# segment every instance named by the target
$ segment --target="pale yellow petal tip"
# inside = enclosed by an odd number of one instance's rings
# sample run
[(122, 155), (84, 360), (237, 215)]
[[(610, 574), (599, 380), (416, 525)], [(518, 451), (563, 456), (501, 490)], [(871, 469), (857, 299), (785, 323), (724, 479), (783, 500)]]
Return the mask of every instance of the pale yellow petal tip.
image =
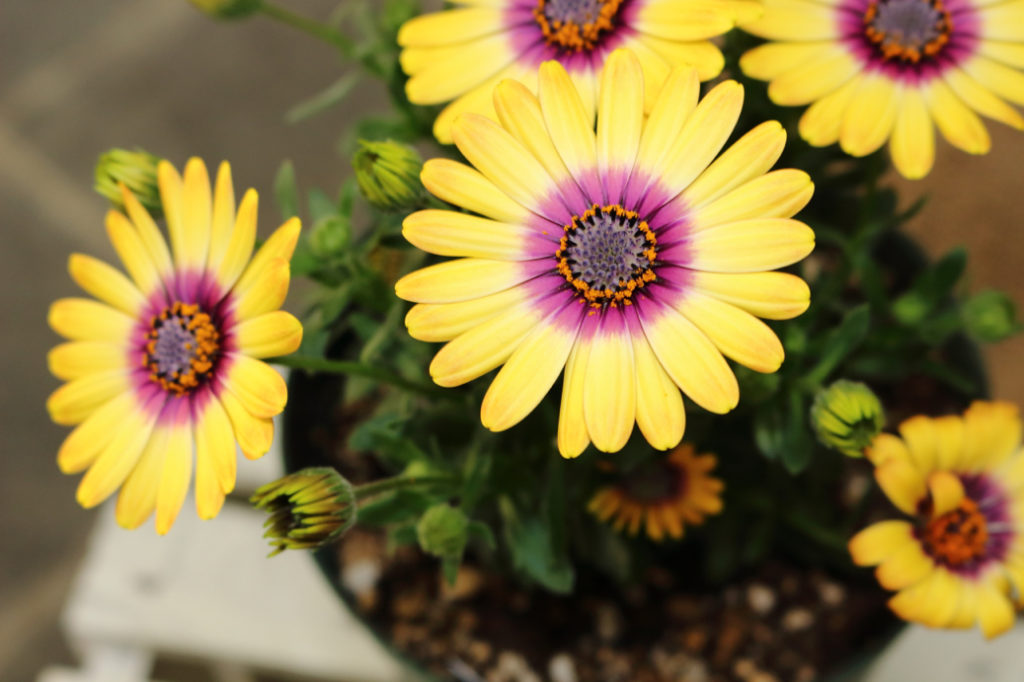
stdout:
[(85, 509), (92, 509), (106, 500), (108, 496), (100, 496), (96, 494), (96, 490), (93, 486), (89, 484), (89, 477), (85, 476), (81, 481), (76, 491), (76, 502)]
[(119, 527), (130, 532), (136, 530), (143, 525), (148, 518), (148, 516), (133, 515), (128, 512), (122, 512), (120, 504), (118, 506), (115, 515), (115, 519)]

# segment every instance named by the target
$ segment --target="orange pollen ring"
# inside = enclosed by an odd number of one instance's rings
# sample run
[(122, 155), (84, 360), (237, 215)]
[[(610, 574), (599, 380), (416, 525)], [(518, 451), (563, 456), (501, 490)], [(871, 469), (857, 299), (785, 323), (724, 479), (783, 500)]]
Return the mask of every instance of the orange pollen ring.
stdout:
[(601, 5), (595, 16), (590, 16), (590, 21), (579, 23), (572, 19), (551, 18), (548, 13), (548, 4), (556, 4), (559, 0), (537, 0), (537, 5), (533, 11), (534, 18), (549, 45), (555, 45), (572, 52), (590, 51), (597, 46), (603, 33), (611, 31), (615, 28), (615, 18), (620, 6), (625, 0), (597, 0)]
[(152, 318), (150, 330), (146, 334), (146, 341), (142, 364), (149, 372), (150, 380), (160, 385), (166, 392), (181, 397), (196, 388), (212, 371), (220, 346), (220, 334), (207, 313), (201, 311), (199, 305), (177, 302)]
[(929, 521), (921, 531), (921, 540), (925, 550), (931, 556), (951, 566), (958, 566), (984, 558), (989, 536), (986, 518), (973, 500), (965, 497), (957, 508)]
[[(558, 261), (557, 270), (576, 291), (580, 303), (588, 303), (592, 308), (599, 309), (606, 306), (615, 307), (619, 304), (632, 305), (631, 299), (634, 292), (657, 278), (651, 267), (657, 258), (657, 237), (645, 221), (640, 220), (637, 212), (627, 210), (617, 204), (602, 206), (595, 204), (580, 216), (573, 216), (572, 222), (564, 226), (564, 232), (555, 255)], [(600, 288), (593, 286), (573, 272), (570, 250), (570, 240), (577, 231), (585, 232), (588, 228), (584, 223), (601, 217), (605, 214), (612, 217), (626, 227), (632, 227), (639, 236), (643, 238), (645, 248), (634, 257), (643, 265), (639, 272), (634, 271), (632, 278), (619, 280), (615, 288), (606, 287)]]
[(953, 24), (950, 13), (944, 6), (942, 0), (917, 0), (920, 4), (929, 6), (936, 15), (934, 24), (929, 27), (934, 35), (927, 41), (907, 42), (903, 31), (879, 28), (880, 19), (879, 0), (873, 0), (863, 16), (864, 36), (879, 50), (884, 60), (896, 60), (917, 64), (924, 58), (937, 56), (949, 42), (952, 34)]

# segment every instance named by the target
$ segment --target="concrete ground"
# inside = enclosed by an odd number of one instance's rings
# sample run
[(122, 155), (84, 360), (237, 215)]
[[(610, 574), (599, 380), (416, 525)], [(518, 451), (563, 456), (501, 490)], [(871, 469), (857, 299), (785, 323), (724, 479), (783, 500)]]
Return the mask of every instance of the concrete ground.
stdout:
[[(44, 664), (71, 660), (58, 631), (57, 616), (94, 519), (73, 502), (77, 479), (60, 475), (53, 457), (67, 430), (49, 423), (43, 403), (58, 382), (46, 373), (45, 353), (58, 339), (44, 323), (49, 302), (75, 292), (65, 268), (69, 252), (82, 251), (113, 260), (101, 223), (106, 206), (91, 190), (94, 158), (109, 146), (140, 146), (180, 163), (194, 153), (211, 162), (231, 160), (237, 185), (262, 190), (261, 227), (264, 234), (279, 220), (269, 195), (273, 177), (281, 159), (294, 159), (302, 185), (334, 188), (348, 172), (348, 163), (334, 153), (335, 143), (350, 117), (345, 106), (292, 127), (282, 121), (287, 108), (335, 81), (343, 72), (330, 49), (261, 18), (234, 24), (210, 22), (182, 0), (5, 0), (0, 6), (0, 223), (5, 246), (0, 251), (0, 428), (5, 440), (0, 475), (0, 681), (29, 682)], [(971, 250), (970, 280), (973, 288), (999, 287), (1024, 304), (1024, 279), (1020, 275), (1024, 246), (1024, 170), (1024, 135), (991, 123), (995, 149), (988, 157), (972, 158), (940, 144), (936, 171), (922, 183), (901, 182), (909, 196), (926, 191), (933, 199), (911, 228), (934, 254), (961, 243)], [(991, 347), (988, 353), (995, 395), (1024, 404), (1024, 338)], [(161, 677), (171, 680), (206, 680), (204, 674), (185, 664), (164, 662)], [(306, 0), (293, 6), (324, 17), (336, 4), (333, 0)], [(361, 112), (384, 101), (374, 85), (356, 96)]]

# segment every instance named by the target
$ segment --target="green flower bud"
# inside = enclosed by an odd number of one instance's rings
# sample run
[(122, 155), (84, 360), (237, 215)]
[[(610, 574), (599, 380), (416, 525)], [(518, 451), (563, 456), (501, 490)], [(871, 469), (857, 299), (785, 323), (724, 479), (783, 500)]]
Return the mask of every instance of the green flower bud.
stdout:
[(457, 558), (461, 556), (468, 539), (469, 521), (464, 512), (459, 508), (443, 503), (428, 508), (420, 519), (416, 529), (420, 546), (426, 553), (439, 558)]
[(244, 17), (258, 11), (264, 0), (189, 0), (193, 5), (203, 12), (212, 17), (220, 19), (230, 19)]
[(423, 196), (423, 189), (419, 176), (423, 164), (420, 156), (413, 148), (393, 141), (373, 141), (359, 140), (359, 149), (353, 157), (352, 162), (358, 184), (362, 193), (371, 204), (380, 210), (396, 212), (417, 208)]
[(270, 518), (264, 523), (265, 531), (264, 536), (274, 548), (271, 557), (287, 549), (311, 549), (319, 547), (339, 537), (354, 525), (357, 511), (355, 495), (352, 485), (333, 468), (306, 468), (260, 487), (249, 500), (253, 505), (270, 513)]
[(125, 149), (113, 148), (102, 154), (99, 158), (95, 168), (95, 190), (110, 201), (117, 209), (125, 211), (120, 184), (125, 185), (153, 217), (159, 217), (163, 213), (157, 178), (157, 166), (161, 159), (141, 149), (130, 151)]
[(820, 442), (851, 457), (862, 457), (864, 450), (882, 430), (884, 423), (884, 411), (878, 398), (865, 384), (846, 380), (838, 380), (829, 387), (818, 392), (810, 411), (811, 423)]
[(969, 333), (982, 342), (995, 342), (1008, 338), (1021, 330), (1021, 325), (1016, 319), (1016, 307), (1012, 299), (1001, 291), (989, 290), (973, 295), (962, 306), (963, 319)]
[(318, 258), (326, 260), (339, 256), (350, 243), (351, 235), (351, 228), (349, 222), (338, 216), (330, 216), (317, 221), (310, 232), (309, 240), (310, 248)]

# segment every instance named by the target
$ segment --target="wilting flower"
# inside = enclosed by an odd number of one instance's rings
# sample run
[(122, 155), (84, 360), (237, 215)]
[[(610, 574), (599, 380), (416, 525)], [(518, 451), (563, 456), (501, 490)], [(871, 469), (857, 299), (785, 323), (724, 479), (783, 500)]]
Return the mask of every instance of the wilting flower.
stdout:
[(250, 498), (251, 504), (271, 514), (264, 524), (266, 529), (264, 536), (274, 548), (271, 557), (287, 549), (314, 549), (338, 538), (354, 525), (357, 514), (355, 493), (352, 485), (333, 468), (306, 468), (262, 486)]
[(610, 521), (616, 530), (623, 530), (635, 536), (642, 526), (653, 541), (662, 541), (666, 536), (676, 539), (682, 539), (686, 524), (699, 525), (704, 522), (705, 516), (720, 513), (722, 506), (720, 495), (724, 486), (722, 482), (708, 473), (716, 466), (716, 458), (709, 454), (696, 455), (692, 445), (684, 444), (665, 457), (621, 476), (618, 481), (597, 491), (588, 504), (589, 511), (602, 521)]
[(934, 157), (934, 127), (953, 145), (971, 154), (986, 154), (991, 142), (979, 114), (1024, 130), (1024, 118), (1009, 103), (1024, 105), (1024, 6), (1017, 2), (992, 2), (980, 0), (764, 0), (765, 12), (759, 19), (741, 25), (744, 30), (775, 41), (747, 52), (739, 63), (748, 76), (770, 81), (769, 95), (778, 105), (811, 105), (801, 119), (799, 132), (811, 144), (825, 146), (838, 141), (844, 151), (856, 157), (872, 153), (887, 141), (896, 169), (907, 178), (921, 178), (931, 170)]
[(821, 443), (852, 457), (862, 457), (865, 449), (881, 431), (884, 425), (884, 411), (878, 398), (865, 384), (846, 380), (838, 380), (817, 394), (811, 409), (811, 423)]
[(698, 104), (698, 76), (691, 67), (674, 70), (647, 119), (643, 110), (643, 76), (640, 61), (626, 49), (612, 54), (603, 72), (596, 136), (580, 97), (565, 69), (555, 61), (540, 66), (539, 99), (517, 81), (503, 81), (494, 93), (501, 124), (471, 112), (460, 117), (453, 126), (455, 144), (476, 168), (440, 158), (426, 162), (421, 179), (434, 195), (487, 217), (440, 210), (421, 211), (406, 218), (402, 234), (422, 250), (461, 258), (410, 273), (395, 285), (399, 297), (418, 303), (405, 318), (412, 337), (428, 341), (448, 341), (429, 366), (433, 379), (442, 386), (458, 386), (503, 365), (483, 399), (481, 422), (494, 432), (510, 428), (533, 410), (565, 369), (557, 445), (564, 456), (578, 456), (591, 441), (602, 451), (616, 451), (627, 442), (635, 421), (654, 448), (669, 449), (681, 441), (685, 420), (680, 388), (697, 404), (715, 413), (729, 412), (739, 400), (738, 383), (722, 354), (763, 373), (777, 370), (784, 352), (775, 334), (758, 317), (785, 319), (801, 314), (810, 302), (807, 285), (797, 276), (766, 271), (798, 261), (813, 249), (814, 232), (790, 217), (808, 202), (814, 187), (805, 173), (793, 169), (766, 173), (780, 155), (786, 136), (776, 121), (759, 126), (714, 160), (731, 134), (742, 106), (743, 88), (731, 80), (716, 87)]
[(536, 92), (538, 65), (547, 60), (557, 60), (569, 71), (591, 121), (598, 102), (598, 83), (604, 62), (614, 49), (622, 46), (633, 50), (641, 61), (646, 87), (648, 109), (672, 68), (686, 63), (695, 66), (702, 81), (718, 76), (724, 65), (723, 53), (710, 40), (729, 31), (738, 19), (757, 17), (761, 5), (753, 0), (717, 0), (711, 3), (688, 0), (490, 0), (486, 2), (458, 0), (455, 5), (469, 5), (413, 18), (398, 33), (402, 67), (410, 77), (406, 90), (411, 102), (424, 105), (450, 102), (435, 122), (434, 133), (443, 144), (452, 142), (451, 126), (458, 114), (469, 111), (497, 118), (492, 103), (492, 90), (502, 79), (513, 78), (527, 85), (531, 92)]
[(879, 434), (867, 454), (876, 466), (875, 475), (886, 496), (912, 520), (889, 520), (876, 523), (857, 534), (848, 545), (855, 564), (878, 565), (876, 575), (883, 588), (899, 591), (888, 604), (903, 619), (943, 628), (971, 628), (977, 623), (987, 638), (1010, 629), (1015, 618), (1010, 588), (1019, 596), (1024, 588), (1024, 545), (1020, 536), (1024, 498), (1024, 452), (1021, 448), (1022, 427), (1017, 408), (1009, 403), (976, 402), (961, 416), (911, 418), (899, 425), (900, 436)]
[(183, 180), (168, 162), (159, 163), (159, 184), (171, 245), (167, 245), (149, 214), (126, 187), (122, 193), (128, 216), (111, 210), (106, 219), (107, 232), (130, 278), (100, 260), (80, 254), (71, 255), (69, 270), (77, 285), (97, 299), (65, 298), (50, 306), (49, 326), (70, 340), (49, 352), (51, 373), (68, 382), (51, 395), (46, 406), (57, 424), (77, 425), (58, 451), (58, 465), (66, 474), (88, 470), (78, 487), (77, 499), (85, 508), (96, 506), (120, 488), (115, 517), (122, 526), (135, 529), (156, 510), (156, 529), (161, 535), (170, 529), (188, 492), (194, 468), (197, 512), (204, 519), (215, 517), (236, 479), (236, 441), (245, 456), (256, 459), (267, 451), (274, 433), (271, 418), (282, 411), (288, 395), (282, 377), (258, 359), (290, 353), (298, 347), (303, 330), (294, 316), (279, 310), (289, 286), (289, 262), (300, 231), (297, 218), (283, 224), (251, 259), (256, 234), (257, 194), (249, 189), (236, 212), (229, 165), (221, 164), (212, 198), (206, 166), (197, 158), (187, 163)]

